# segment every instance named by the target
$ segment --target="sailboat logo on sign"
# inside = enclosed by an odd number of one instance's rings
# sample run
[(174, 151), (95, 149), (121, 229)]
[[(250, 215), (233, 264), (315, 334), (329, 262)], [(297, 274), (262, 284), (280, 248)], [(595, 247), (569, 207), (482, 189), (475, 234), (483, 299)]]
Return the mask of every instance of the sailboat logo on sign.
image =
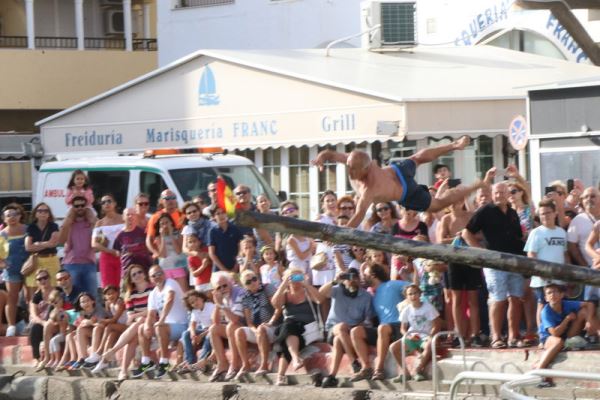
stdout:
[(220, 101), (219, 97), (216, 92), (216, 83), (213, 71), (211, 69), (208, 65), (206, 65), (200, 79), (199, 86), (199, 97), (198, 102), (199, 106), (208, 106), (219, 105)]

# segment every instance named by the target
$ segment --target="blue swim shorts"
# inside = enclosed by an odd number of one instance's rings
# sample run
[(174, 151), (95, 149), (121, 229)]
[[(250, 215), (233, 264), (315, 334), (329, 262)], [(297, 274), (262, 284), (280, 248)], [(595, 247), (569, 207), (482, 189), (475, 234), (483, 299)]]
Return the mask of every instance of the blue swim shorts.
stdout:
[(425, 211), (430, 207), (431, 201), (431, 194), (430, 194), (427, 186), (418, 184), (414, 178), (416, 170), (416, 163), (411, 159), (406, 159), (398, 162), (391, 163), (391, 167), (393, 168), (403, 189), (402, 198), (398, 201), (402, 206), (408, 209), (418, 211)]

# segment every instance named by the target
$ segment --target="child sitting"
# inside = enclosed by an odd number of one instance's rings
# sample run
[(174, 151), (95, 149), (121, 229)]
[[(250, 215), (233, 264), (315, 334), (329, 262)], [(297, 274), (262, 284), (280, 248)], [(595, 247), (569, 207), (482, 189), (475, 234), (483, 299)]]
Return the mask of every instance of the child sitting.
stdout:
[[(191, 290), (185, 293), (184, 301), (190, 314), (190, 319), (189, 328), (183, 332), (180, 341), (182, 342), (185, 356), (185, 360), (177, 369), (180, 374), (196, 371), (205, 372), (207, 365), (207, 360), (212, 350), (209, 338), (207, 337), (208, 329), (212, 324), (211, 318), (215, 307), (213, 303), (208, 301), (208, 297), (203, 293), (195, 290)], [(196, 355), (196, 349), (202, 345), (202, 351), (198, 362)]]
[(258, 275), (259, 272), (257, 264), (258, 258), (256, 246), (257, 244), (256, 239), (252, 236), (246, 236), (240, 243), (239, 248), (240, 250), (237, 259), (237, 263), (239, 266), (239, 270), (240, 274), (245, 270), (249, 269)]
[[(390, 348), (395, 358), (399, 364), (402, 364), (401, 353), (401, 348), (403, 340), (406, 347), (406, 354), (409, 354), (417, 350), (422, 352), (415, 370), (413, 377), (415, 381), (420, 381), (425, 380), (424, 371), (431, 358), (431, 339), (440, 330), (442, 322), (438, 312), (430, 303), (421, 301), (422, 290), (415, 284), (410, 284), (404, 290), (407, 303), (400, 313), (401, 330), (403, 337), (392, 344)], [(409, 377), (406, 365), (404, 365), (404, 371), (396, 378), (395, 382), (401, 382)]]
[(44, 331), (50, 331), (51, 327), (56, 332), (49, 341), (45, 340), (45, 351), (44, 358), (36, 370), (38, 372), (46, 368), (55, 368), (59, 363), (62, 353), (62, 346), (65, 341), (69, 323), (69, 319), (64, 309), (64, 301), (63, 294), (60, 290), (56, 289), (49, 294), (48, 301), (53, 309), (50, 311), (48, 320), (46, 321)]
[(260, 251), (263, 264), (260, 268), (261, 283), (266, 284), (270, 284), (277, 288), (282, 284), (282, 277), (285, 269), (279, 262), (278, 254), (271, 245), (264, 245)]
[[(563, 347), (576, 348), (585, 346), (585, 340), (580, 335), (585, 327), (589, 335), (595, 335), (597, 331), (597, 322), (595, 316), (595, 308), (593, 303), (568, 300), (564, 300), (564, 287), (556, 284), (550, 284), (544, 287), (544, 294), (547, 303), (542, 310), (539, 331), (540, 341), (543, 345), (544, 351), (537, 367), (539, 369), (546, 369)], [(553, 382), (547, 379), (538, 386), (545, 387), (554, 386)]]

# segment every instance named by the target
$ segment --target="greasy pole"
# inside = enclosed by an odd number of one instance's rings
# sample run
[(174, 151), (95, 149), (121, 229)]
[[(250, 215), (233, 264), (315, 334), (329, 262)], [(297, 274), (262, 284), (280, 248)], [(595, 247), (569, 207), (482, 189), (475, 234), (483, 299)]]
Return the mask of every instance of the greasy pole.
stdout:
[(536, 259), (483, 249), (435, 244), (398, 238), (388, 235), (368, 232), (355, 229), (268, 214), (252, 212), (239, 212), (236, 218), (236, 224), (247, 227), (260, 228), (285, 233), (292, 233), (335, 243), (350, 244), (413, 257), (418, 257), (446, 262), (460, 263), (476, 267), (482, 267), (511, 272), (591, 285), (600, 286), (600, 271), (585, 267), (548, 262)]

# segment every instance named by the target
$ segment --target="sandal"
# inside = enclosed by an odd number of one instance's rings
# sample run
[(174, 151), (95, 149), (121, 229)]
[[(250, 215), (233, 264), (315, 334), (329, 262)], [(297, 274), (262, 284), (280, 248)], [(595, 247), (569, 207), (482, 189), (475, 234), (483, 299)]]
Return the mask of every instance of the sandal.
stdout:
[(292, 365), (295, 371), (297, 371), (303, 367), (304, 367), (304, 361), (301, 357), (297, 362), (293, 362)]
[(371, 368), (365, 368), (354, 374), (351, 378), (351, 382), (356, 382), (362, 380), (370, 380), (373, 374), (373, 369)]
[(371, 380), (376, 381), (380, 381), (385, 380), (385, 372), (381, 370), (375, 370), (371, 378)]
[(256, 371), (255, 370), (254, 375), (256, 377), (263, 377), (267, 375), (269, 371), (266, 369), (260, 369)]
[(526, 335), (525, 335), (522, 341), (525, 347), (527, 347), (536, 346), (539, 342), (539, 337), (535, 334), (528, 334)]
[(219, 382), (223, 381), (225, 377), (227, 372), (225, 371), (221, 371), (215, 370), (209, 379), (209, 382)]
[(279, 386), (287, 386), (288, 384), (288, 380), (286, 375), (279, 375), (277, 376), (276, 385)]
[(519, 341), (520, 340), (512, 338), (514, 339), (509, 339), (507, 345), (510, 348), (518, 348), (519, 346)]
[(224, 378), (225, 381), (229, 381), (233, 379), (237, 376), (238, 372), (238, 371), (234, 369), (229, 369)]
[(496, 339), (492, 341), (491, 346), (492, 349), (502, 349), (506, 348), (507, 345), (506, 344), (502, 339)]
[(241, 368), (237, 373), (234, 378), (235, 380), (239, 380), (245, 377), (245, 375), (249, 374), (251, 372), (250, 369)]

